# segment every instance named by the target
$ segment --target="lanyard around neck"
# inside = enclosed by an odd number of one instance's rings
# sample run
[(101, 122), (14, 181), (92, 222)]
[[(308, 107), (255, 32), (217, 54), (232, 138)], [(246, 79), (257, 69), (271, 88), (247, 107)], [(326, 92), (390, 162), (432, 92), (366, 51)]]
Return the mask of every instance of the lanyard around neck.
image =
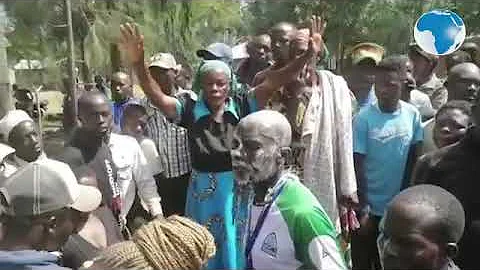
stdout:
[[(248, 263), (247, 269), (253, 269), (253, 264), (251, 256), (251, 252), (261, 229), (262, 228), (265, 221), (267, 215), (272, 205), (275, 201), (283, 189), (286, 183), (286, 181), (284, 181), (278, 189), (273, 195), (271, 200), (265, 205), (258, 219), (253, 232), (248, 234), (248, 238), (246, 246), (245, 254), (247, 258), (247, 265)], [(250, 225), (248, 229), (250, 232)]]

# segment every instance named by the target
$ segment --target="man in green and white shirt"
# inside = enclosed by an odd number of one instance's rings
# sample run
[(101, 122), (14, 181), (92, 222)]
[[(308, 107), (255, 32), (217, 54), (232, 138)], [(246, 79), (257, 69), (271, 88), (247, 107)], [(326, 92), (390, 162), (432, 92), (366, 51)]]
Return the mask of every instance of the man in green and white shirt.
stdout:
[(248, 223), (245, 254), (248, 269), (346, 269), (335, 228), (328, 216), (312, 193), (301, 183), (296, 175), (283, 171), (284, 156), (288, 154), (291, 140), (291, 130), (288, 120), (281, 114), (274, 111), (264, 110), (249, 115), (241, 120), (234, 136), (232, 155), (233, 170), (236, 176), (238, 189), (251, 185), (255, 192), (255, 201), (250, 208), (250, 218)]

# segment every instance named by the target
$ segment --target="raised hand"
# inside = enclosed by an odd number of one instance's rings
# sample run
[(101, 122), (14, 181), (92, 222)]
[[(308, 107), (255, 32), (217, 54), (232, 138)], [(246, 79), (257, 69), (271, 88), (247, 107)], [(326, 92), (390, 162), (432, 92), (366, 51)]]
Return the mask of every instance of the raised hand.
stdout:
[(312, 16), (311, 20), (310, 21), (310, 36), (309, 49), (315, 56), (319, 54), (323, 49), (324, 48), (323, 35), (327, 24), (326, 20), (325, 20), (318, 16)]
[(141, 35), (137, 25), (133, 24), (128, 23), (120, 25), (121, 37), (119, 45), (121, 49), (127, 53), (128, 60), (130, 64), (135, 64), (144, 61), (144, 39), (143, 35)]

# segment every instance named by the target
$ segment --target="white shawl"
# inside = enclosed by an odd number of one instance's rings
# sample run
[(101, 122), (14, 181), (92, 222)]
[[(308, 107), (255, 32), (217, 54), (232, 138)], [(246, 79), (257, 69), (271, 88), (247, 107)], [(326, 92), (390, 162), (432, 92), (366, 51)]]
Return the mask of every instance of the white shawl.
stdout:
[(306, 147), (304, 174), (304, 182), (317, 198), (333, 222), (340, 228), (337, 198), (343, 195), (350, 195), (357, 191), (357, 186), (354, 168), (353, 155), (352, 128), (352, 108), (350, 91), (345, 80), (340, 76), (335, 75), (328, 71), (320, 71), (322, 87), (315, 87), (304, 118), (303, 137)]

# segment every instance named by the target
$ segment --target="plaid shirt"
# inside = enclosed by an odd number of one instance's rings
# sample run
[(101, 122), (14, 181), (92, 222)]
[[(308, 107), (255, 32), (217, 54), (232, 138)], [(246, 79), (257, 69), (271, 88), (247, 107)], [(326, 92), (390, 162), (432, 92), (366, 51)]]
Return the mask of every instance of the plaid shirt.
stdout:
[[(142, 103), (143, 103), (147, 111), (148, 116), (147, 129), (147, 136), (152, 139), (155, 143), (162, 161), (164, 169), (165, 178), (172, 178), (181, 176), (191, 172), (192, 169), (187, 130), (170, 121), (165, 115), (148, 100), (144, 99)], [(176, 94), (181, 94), (186, 92), (185, 90), (181, 90)]]

